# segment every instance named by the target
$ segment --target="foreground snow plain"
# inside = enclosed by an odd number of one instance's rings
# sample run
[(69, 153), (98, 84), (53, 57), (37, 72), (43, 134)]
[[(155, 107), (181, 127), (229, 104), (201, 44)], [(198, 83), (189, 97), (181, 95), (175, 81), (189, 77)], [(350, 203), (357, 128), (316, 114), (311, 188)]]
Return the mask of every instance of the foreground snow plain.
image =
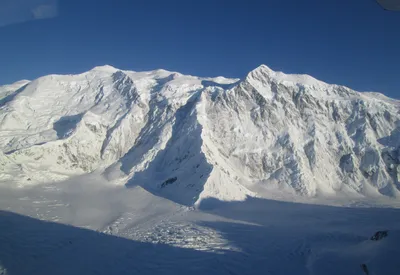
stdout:
[[(180, 205), (161, 197), (155, 196), (139, 186), (132, 188), (112, 186), (99, 175), (79, 176), (64, 182), (41, 185), (29, 188), (16, 188), (2, 187), (0, 201), (0, 274), (248, 274), (364, 274), (359, 265), (366, 264), (371, 274), (398, 274), (399, 264), (396, 258), (399, 254), (400, 209), (393, 199), (376, 202), (344, 199), (318, 201), (314, 199), (305, 200), (286, 197), (287, 201), (249, 197), (245, 201), (225, 202), (214, 199), (206, 200), (197, 208)], [(368, 240), (377, 230), (389, 230), (388, 237), (380, 241)]]

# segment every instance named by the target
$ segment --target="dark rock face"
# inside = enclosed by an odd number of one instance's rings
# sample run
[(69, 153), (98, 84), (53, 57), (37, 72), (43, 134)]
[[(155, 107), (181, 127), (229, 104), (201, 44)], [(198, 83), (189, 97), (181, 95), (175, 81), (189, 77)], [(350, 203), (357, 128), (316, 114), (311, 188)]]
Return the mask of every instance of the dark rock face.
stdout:
[(363, 272), (367, 275), (369, 275), (369, 272), (366, 264), (361, 264), (360, 266)]
[(388, 232), (387, 230), (385, 231), (378, 231), (369, 239), (372, 240), (377, 241), (381, 240), (386, 237), (388, 236)]
[(175, 182), (177, 179), (177, 177), (172, 177), (174, 178), (170, 178), (163, 182), (161, 186), (162, 187), (164, 187)]
[(340, 168), (344, 171), (348, 173), (353, 173), (355, 170), (354, 158), (353, 157), (351, 154), (347, 154), (343, 156), (342, 156), (340, 160)]

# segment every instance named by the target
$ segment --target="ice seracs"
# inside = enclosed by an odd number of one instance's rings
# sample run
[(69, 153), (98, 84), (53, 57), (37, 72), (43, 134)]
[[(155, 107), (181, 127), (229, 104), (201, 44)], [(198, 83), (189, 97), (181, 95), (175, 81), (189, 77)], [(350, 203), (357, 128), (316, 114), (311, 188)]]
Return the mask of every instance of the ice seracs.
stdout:
[(103, 174), (110, 181), (129, 186), (140, 185), (153, 193), (186, 205), (193, 205), (208, 197), (214, 197), (223, 200), (241, 200), (249, 196), (264, 196), (275, 190), (307, 196), (399, 196), (400, 183), (400, 149), (399, 138), (400, 102), (375, 93), (359, 93), (343, 86), (327, 84), (307, 75), (292, 75), (274, 71), (262, 64), (241, 80), (221, 77), (203, 78), (162, 70), (143, 72), (124, 71), (110, 66), (100, 66), (79, 75), (49, 75), (30, 82), (26, 81), (0, 87), (0, 146), (3, 153), (0, 157), (0, 166), (3, 183), (22, 186), (60, 180), (71, 176), (95, 171)]

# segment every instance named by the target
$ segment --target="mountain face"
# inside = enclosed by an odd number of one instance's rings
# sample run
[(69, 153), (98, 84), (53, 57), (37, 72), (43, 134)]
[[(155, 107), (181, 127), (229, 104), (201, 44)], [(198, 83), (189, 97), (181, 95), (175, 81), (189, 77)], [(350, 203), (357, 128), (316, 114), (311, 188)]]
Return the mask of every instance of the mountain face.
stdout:
[(0, 88), (0, 180), (5, 184), (22, 186), (66, 179), (70, 177), (96, 171), (112, 182), (129, 186), (139, 185), (151, 192), (185, 205), (193, 205), (208, 197), (224, 200), (239, 200), (276, 190), (307, 196), (359, 195), (398, 197), (400, 192), (400, 102), (376, 93), (359, 93), (346, 87), (327, 84), (306, 75), (287, 75), (281, 72), (275, 72), (263, 65), (250, 72), (244, 79), (202, 78), (161, 70), (146, 72), (122, 71), (109, 66), (98, 67), (80, 75), (50, 75), (31, 81), (22, 81)]

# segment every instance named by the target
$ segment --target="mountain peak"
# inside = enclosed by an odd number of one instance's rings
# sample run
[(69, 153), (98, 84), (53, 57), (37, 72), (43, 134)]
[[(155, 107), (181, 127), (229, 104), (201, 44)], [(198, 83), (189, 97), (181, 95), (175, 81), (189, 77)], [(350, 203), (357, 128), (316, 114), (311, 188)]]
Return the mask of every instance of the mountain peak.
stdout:
[(275, 73), (275, 71), (271, 69), (271, 68), (264, 64), (259, 65), (257, 68), (256, 67), (253, 71), (252, 69), (253, 73), (255, 71), (261, 71), (271, 73)]
[(279, 71), (275, 71), (270, 68), (266, 65), (262, 64), (253, 70), (247, 75), (246, 79), (251, 80), (255, 80), (262, 81), (267, 80), (276, 82), (280, 83), (284, 82), (286, 84), (297, 84), (309, 86), (313, 86), (320, 87), (330, 85), (326, 83), (306, 74), (287, 74), (283, 72)]
[(90, 71), (100, 71), (114, 73), (117, 71), (118, 71), (120, 70), (110, 65), (100, 65), (102, 66), (97, 66), (91, 69)]

